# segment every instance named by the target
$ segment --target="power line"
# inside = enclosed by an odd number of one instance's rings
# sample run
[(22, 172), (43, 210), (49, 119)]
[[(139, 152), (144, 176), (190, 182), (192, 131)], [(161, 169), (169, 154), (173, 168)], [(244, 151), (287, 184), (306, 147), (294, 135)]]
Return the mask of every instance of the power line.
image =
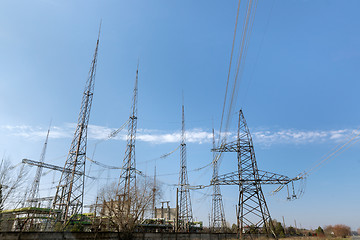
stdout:
[(219, 140), (218, 145), (220, 144), (222, 127), (226, 104), (228, 89), (230, 77), (231, 70), (233, 57), (234, 48), (236, 37), (237, 28), (238, 20), (239, 15), (240, 7), (241, 0), (239, 0), (237, 11), (236, 19), (235, 24), (234, 34), (233, 39), (231, 52), (230, 59), (228, 74), (227, 79), (226, 87), (222, 113), (221, 120), (219, 135)]
[[(304, 172), (299, 175), (299, 178), (302, 178), (308, 176), (317, 169), (318, 169), (324, 166), (324, 164), (328, 162), (329, 160), (333, 159), (341, 153), (345, 151), (354, 144), (360, 140), (355, 138), (359, 137), (360, 135), (360, 128), (359, 128), (354, 132), (358, 131), (358, 133), (352, 137), (346, 142), (339, 147), (338, 148), (339, 144), (335, 147), (333, 149), (335, 150), (330, 153), (326, 155), (316, 164), (311, 168), (308, 170)], [(355, 139), (356, 139), (356, 141), (354, 141)]]

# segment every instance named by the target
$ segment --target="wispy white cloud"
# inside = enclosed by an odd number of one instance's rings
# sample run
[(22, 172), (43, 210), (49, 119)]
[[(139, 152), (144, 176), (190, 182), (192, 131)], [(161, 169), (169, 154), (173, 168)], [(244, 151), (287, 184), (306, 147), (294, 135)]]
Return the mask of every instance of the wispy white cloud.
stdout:
[[(16, 136), (31, 139), (45, 138), (47, 131), (48, 130), (41, 127), (34, 126), (20, 125), (11, 126), (9, 125), (2, 125), (4, 126), (0, 126), (0, 131), (5, 133), (11, 136)], [(55, 126), (51, 128), (51, 138), (67, 138), (72, 136), (72, 134), (67, 128)]]
[(266, 146), (270, 146), (276, 144), (305, 144), (314, 143), (337, 142), (341, 142), (348, 138), (357, 134), (357, 130), (353, 129), (327, 130), (307, 130), (289, 129), (275, 130), (268, 130), (256, 131), (252, 134), (254, 142), (261, 145)]
[[(341, 142), (357, 133), (357, 130), (353, 129), (323, 130), (301, 130), (295, 129), (263, 130), (254, 130), (252, 133), (254, 144), (259, 146), (266, 147), (281, 144), (305, 144), (318, 143)], [(154, 144), (175, 143), (180, 141), (181, 137), (181, 131), (166, 131), (150, 129), (138, 129), (137, 134), (137, 140)], [(16, 136), (34, 140), (41, 140), (45, 138), (47, 129), (42, 127), (22, 125), (10, 126), (12, 125), (4, 125), (0, 127), (0, 133), (10, 136)], [(195, 143), (200, 144), (207, 143), (211, 143), (212, 139), (212, 132), (199, 128), (195, 128), (186, 131), (186, 141), (190, 143)], [(117, 129), (104, 126), (89, 125), (88, 138), (91, 140), (100, 140), (107, 139), (111, 133)], [(50, 138), (71, 138), (77, 125), (68, 123), (61, 126), (52, 126), (51, 129)], [(126, 128), (125, 128), (112, 139), (119, 140), (126, 140)], [(232, 139), (237, 135), (229, 133), (228, 139)]]
[[(141, 142), (142, 141), (161, 144), (162, 143), (168, 143), (179, 142), (181, 138), (181, 132), (179, 131), (169, 132), (165, 132), (156, 130), (140, 129), (137, 135), (137, 140), (138, 138)], [(200, 144), (210, 142), (212, 138), (212, 133), (198, 128), (194, 129), (193, 129), (186, 131), (186, 141), (192, 143), (198, 143)]]
[[(93, 125), (89, 125), (88, 130), (88, 134), (89, 138), (99, 140), (108, 138), (108, 137), (114, 129), (108, 128), (108, 127)], [(75, 125), (74, 128), (75, 130)]]

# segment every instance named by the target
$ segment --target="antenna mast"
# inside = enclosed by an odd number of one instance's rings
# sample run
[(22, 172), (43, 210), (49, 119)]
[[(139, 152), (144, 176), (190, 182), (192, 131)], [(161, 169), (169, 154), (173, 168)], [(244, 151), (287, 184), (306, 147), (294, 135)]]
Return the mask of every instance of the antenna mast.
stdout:
[(25, 229), (29, 230), (33, 228), (33, 226), (35, 219), (35, 212), (36, 212), (35, 208), (39, 208), (41, 204), (37, 204), (41, 201), (39, 193), (39, 186), (42, 173), (44, 167), (44, 163), (47, 146), (50, 129), (51, 123), (50, 125), (47, 132), (46, 138), (40, 157), (39, 165), (38, 165), (33, 183), (29, 192), (29, 196), (28, 196), (26, 205), (30, 210), (27, 215), (27, 216), (26, 220), (20, 225), (21, 232)]
[[(101, 25), (101, 22), (100, 25), (99, 32), (95, 50), (88, 77), (84, 91), (77, 125), (64, 168), (58, 185), (53, 204), (53, 210), (61, 210), (60, 216), (57, 217), (56, 222), (61, 221), (64, 227), (68, 224), (70, 217), (82, 213), (83, 207), (84, 189), (85, 167), (87, 140), (87, 131), (93, 96), (97, 62), (97, 58)], [(71, 169), (71, 172), (67, 172), (66, 169)], [(50, 213), (54, 215), (54, 212)]]
[(190, 227), (189, 223), (193, 221), (192, 212), (191, 202), (189, 189), (189, 185), (187, 171), (186, 147), (185, 126), (184, 109), (184, 105), (182, 105), (182, 132), (181, 136), (180, 155), (180, 171), (179, 184), (180, 188), (179, 193), (179, 214), (178, 218), (179, 218), (178, 230), (183, 231), (189, 231), (189, 227)]
[(43, 168), (42, 163), (43, 165), (45, 158), (45, 156), (47, 148), (48, 139), (50, 131), (50, 125), (49, 128), (47, 132), (46, 138), (40, 157), (40, 161), (38, 162), (42, 165), (38, 165), (36, 173), (32, 186), (30, 190), (30, 195), (28, 199), (28, 207), (37, 207), (37, 203), (39, 198), (40, 198), (39, 191), (39, 186)]
[(132, 195), (136, 194), (136, 172), (135, 149), (135, 145), (137, 125), (137, 109), (138, 87), (138, 67), (137, 65), (135, 84), (133, 92), (133, 98), (128, 128), (127, 141), (127, 145), (123, 162), (123, 170), (120, 177), (119, 188), (120, 189), (119, 196), (122, 199), (120, 208), (125, 217), (128, 218), (135, 209), (136, 207), (134, 203), (132, 203)]

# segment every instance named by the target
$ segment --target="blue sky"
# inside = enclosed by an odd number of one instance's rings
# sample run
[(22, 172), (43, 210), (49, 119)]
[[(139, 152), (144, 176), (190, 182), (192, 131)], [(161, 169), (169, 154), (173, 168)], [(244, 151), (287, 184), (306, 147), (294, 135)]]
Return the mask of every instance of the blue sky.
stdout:
[[(155, 163), (154, 159), (176, 148), (180, 142), (182, 90), (184, 94), (185, 112), (188, 145), (188, 170), (204, 166), (211, 161), (211, 128), (219, 129), (236, 14), (237, 1), (159, 1), (54, 1), (50, 0), (12, 1), (4, 0), (0, 10), (0, 152), (16, 164), (23, 158), (38, 159), (50, 120), (52, 124), (46, 162), (63, 166), (77, 119), (83, 90), (95, 46), (99, 23), (102, 18), (102, 26), (93, 106), (91, 111), (88, 155), (92, 156), (96, 142), (128, 120), (137, 63), (139, 58), (138, 135), (136, 149), (138, 168), (149, 175), (153, 175)], [(236, 129), (236, 112), (241, 107), (253, 136), (259, 169), (276, 172), (293, 177), (312, 166), (339, 143), (343, 143), (359, 126), (358, 96), (360, 67), (359, 1), (320, 1), (270, 0), (259, 1), (242, 78), (232, 116), (231, 130)], [(359, 194), (360, 145), (356, 142), (349, 149), (308, 177), (304, 197), (287, 203), (284, 192), (274, 196), (268, 194), (275, 188), (263, 187), (272, 217), (279, 220), (284, 216), (287, 224), (312, 228), (339, 223), (358, 228)], [(99, 143), (94, 155), (95, 160), (112, 165), (121, 165), (125, 150), (124, 131), (117, 138)], [(159, 181), (177, 184), (178, 175), (165, 175), (179, 172), (179, 151), (166, 158), (156, 160)], [(108, 171), (92, 165), (90, 174), (99, 178), (95, 183), (87, 182), (86, 203), (94, 201), (96, 190), (106, 183), (106, 178), (118, 179), (119, 173), (114, 170)], [(211, 189), (191, 193), (195, 217), (207, 224), (211, 198)], [(235, 222), (236, 187), (222, 187), (228, 223)], [(189, 172), (190, 184), (209, 184), (212, 170), (207, 168), (201, 171)], [(43, 177), (42, 196), (52, 194), (50, 188), (59, 176), (50, 173)], [(235, 155), (228, 154), (222, 161), (220, 173), (232, 172), (236, 164)], [(176, 191), (174, 186), (163, 184), (163, 199), (174, 205)]]

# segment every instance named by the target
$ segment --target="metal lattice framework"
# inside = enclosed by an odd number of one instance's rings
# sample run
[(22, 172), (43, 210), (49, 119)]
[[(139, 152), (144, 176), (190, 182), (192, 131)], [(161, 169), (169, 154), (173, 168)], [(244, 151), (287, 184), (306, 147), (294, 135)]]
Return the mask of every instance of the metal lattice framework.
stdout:
[[(52, 170), (63, 172), (71, 174), (74, 171), (71, 169), (67, 168), (65, 169), (62, 167), (50, 164), (38, 161), (36, 161), (28, 159), (24, 159), (23, 158), (22, 163), (34, 166), (45, 168)], [(83, 175), (83, 172), (81, 172), (75, 171), (75, 174), (82, 175)], [(89, 178), (95, 179), (92, 177), (86, 176)]]
[[(220, 186), (217, 181), (214, 181), (213, 188), (212, 204), (211, 221), (211, 227), (213, 231), (223, 231), (226, 226), (225, 214), (223, 204)], [(214, 151), (213, 154), (213, 174), (212, 179), (217, 180), (218, 178), (218, 157)], [(214, 128), (213, 131), (213, 148), (215, 148), (215, 139)]]
[(187, 171), (186, 145), (185, 126), (184, 109), (184, 105), (182, 105), (182, 132), (181, 136), (180, 155), (180, 165), (179, 188), (179, 205), (178, 210), (179, 208), (178, 219), (178, 231), (188, 231), (190, 226), (189, 227), (189, 223), (193, 221), (191, 202), (189, 189), (189, 185)]
[(212, 150), (216, 152), (237, 152), (238, 170), (234, 172), (219, 176), (215, 179), (212, 179), (212, 184), (225, 185), (239, 185), (239, 199), (237, 212), (238, 226), (238, 234), (241, 239), (245, 237), (245, 235), (253, 236), (255, 234), (275, 235), (270, 213), (261, 186), (263, 184), (288, 184), (293, 180), (286, 176), (259, 170), (258, 170), (253, 143), (250, 132), (247, 126), (242, 110), (240, 110), (239, 114), (238, 131), (237, 138), (234, 142), (222, 144), (219, 148)]
[(119, 193), (120, 200), (120, 210), (125, 216), (129, 216), (135, 210), (136, 204), (133, 204), (131, 194), (135, 191), (136, 196), (136, 168), (135, 149), (135, 145), (137, 126), (137, 109), (138, 87), (138, 67), (136, 72), (135, 87), (134, 85), (132, 104), (131, 111), (129, 119), (127, 139), (127, 146), (125, 152), (125, 156), (123, 162), (123, 169), (121, 175), (118, 189)]
[(47, 132), (46, 138), (40, 157), (39, 165), (37, 168), (34, 180), (29, 193), (31, 193), (30, 194), (27, 200), (28, 200), (28, 207), (37, 207), (38, 201), (39, 197), (40, 199), (39, 190), (39, 186), (42, 173), (43, 169), (43, 166), (45, 158), (48, 140), (49, 135), (50, 131), (50, 126)]
[[(61, 210), (61, 214), (57, 217), (56, 222), (62, 222), (64, 227), (67, 225), (72, 216), (81, 213), (83, 208), (85, 167), (87, 142), (87, 133), (88, 125), (94, 90), (97, 60), (100, 33), (100, 29), (91, 66), (83, 95), (78, 122), (67, 158), (57, 188), (53, 203), (53, 210)], [(66, 171), (70, 168), (71, 172)], [(51, 215), (55, 213), (52, 211)]]
[(34, 222), (35, 212), (36, 212), (35, 208), (39, 208), (40, 206), (41, 205), (37, 205), (43, 200), (41, 199), (40, 198), (39, 189), (40, 181), (43, 170), (43, 166), (45, 158), (48, 140), (49, 135), (50, 131), (50, 126), (47, 132), (46, 139), (40, 156), (40, 160), (38, 163), (35, 176), (29, 192), (29, 196), (27, 198), (26, 207), (27, 207), (32, 210), (28, 212), (26, 220), (24, 221), (20, 227), (21, 230), (32, 230)]

